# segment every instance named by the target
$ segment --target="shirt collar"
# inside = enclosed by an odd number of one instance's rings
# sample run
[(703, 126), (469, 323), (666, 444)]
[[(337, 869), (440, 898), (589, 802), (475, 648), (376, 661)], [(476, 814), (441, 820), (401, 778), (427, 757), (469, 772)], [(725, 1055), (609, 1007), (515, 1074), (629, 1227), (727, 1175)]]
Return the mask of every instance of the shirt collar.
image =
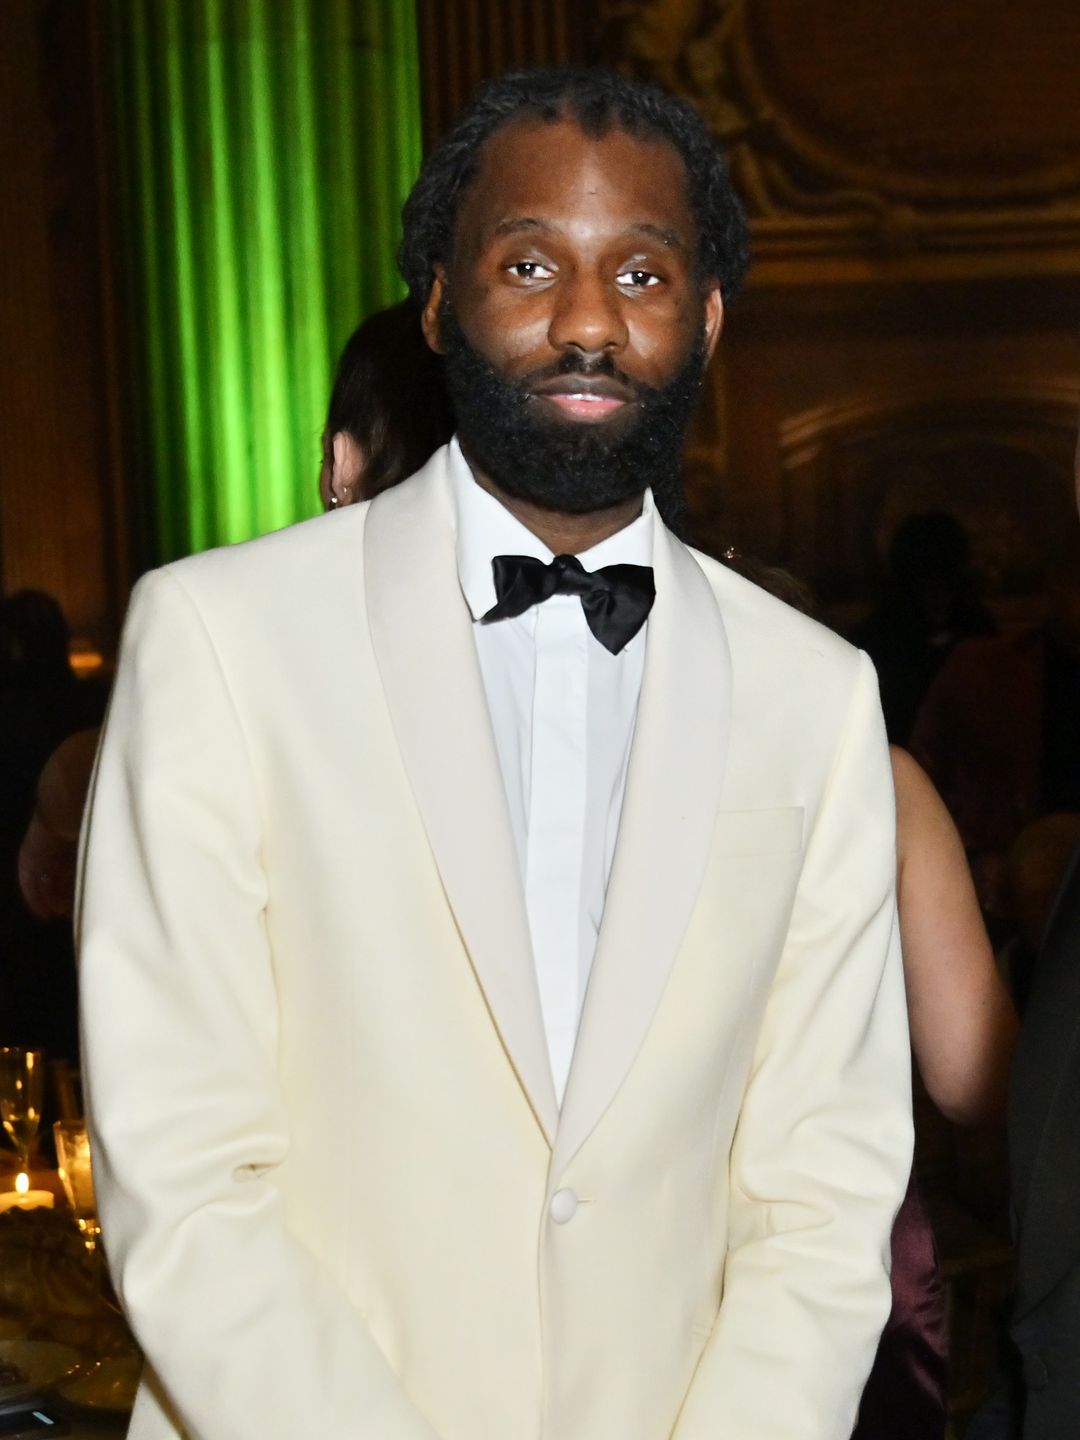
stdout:
[[(549, 563), (554, 557), (549, 548), (492, 495), (477, 483), (455, 437), (449, 446), (449, 466), (457, 525), (457, 564), (461, 587), (474, 620), (478, 620), (497, 603), (491, 563), (500, 554), (526, 555)], [(586, 571), (614, 564), (652, 565), (654, 503), (651, 490), (645, 490), (641, 514), (627, 526), (578, 556)]]

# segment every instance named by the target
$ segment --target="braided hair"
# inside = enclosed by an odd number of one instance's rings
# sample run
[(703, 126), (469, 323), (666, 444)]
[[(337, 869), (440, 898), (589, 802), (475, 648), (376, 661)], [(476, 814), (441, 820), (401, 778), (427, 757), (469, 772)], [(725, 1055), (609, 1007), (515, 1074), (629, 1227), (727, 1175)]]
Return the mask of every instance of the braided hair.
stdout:
[(603, 68), (564, 66), (508, 74), (488, 82), (451, 132), (429, 156), (403, 209), (403, 234), (397, 261), (414, 300), (424, 306), (431, 290), (435, 264), (451, 264), (458, 208), (478, 170), (484, 144), (494, 132), (514, 120), (527, 118), (549, 123), (571, 118), (589, 138), (600, 138), (616, 128), (640, 139), (667, 141), (680, 153), (686, 169), (689, 198), (698, 228), (697, 268), (700, 282), (716, 281), (727, 303), (736, 295), (748, 263), (747, 230), (743, 209), (730, 183), (721, 148), (693, 107), (652, 85), (634, 81)]

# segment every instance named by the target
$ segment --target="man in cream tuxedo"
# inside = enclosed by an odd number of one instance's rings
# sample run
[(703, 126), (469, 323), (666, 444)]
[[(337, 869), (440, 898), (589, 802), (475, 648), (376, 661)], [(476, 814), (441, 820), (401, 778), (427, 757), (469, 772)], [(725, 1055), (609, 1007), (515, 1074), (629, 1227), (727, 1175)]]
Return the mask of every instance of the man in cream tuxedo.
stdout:
[(894, 826), (887, 755), (873, 672), (863, 655), (676, 539), (669, 529), (685, 422), (743, 262), (743, 223), (715, 146), (688, 107), (603, 72), (559, 71), (504, 78), (490, 87), (427, 165), (406, 208), (402, 260), (431, 344), (444, 353), (460, 434), (418, 474), (367, 504), (149, 575), (133, 600), (90, 808), (81, 919), (85, 1043), (104, 1231), (118, 1290), (149, 1363), (129, 1433), (138, 1440), (291, 1440), (320, 1436), (398, 1440), (845, 1440), (888, 1308), (887, 1238), (910, 1169), (909, 1060), (893, 898)]

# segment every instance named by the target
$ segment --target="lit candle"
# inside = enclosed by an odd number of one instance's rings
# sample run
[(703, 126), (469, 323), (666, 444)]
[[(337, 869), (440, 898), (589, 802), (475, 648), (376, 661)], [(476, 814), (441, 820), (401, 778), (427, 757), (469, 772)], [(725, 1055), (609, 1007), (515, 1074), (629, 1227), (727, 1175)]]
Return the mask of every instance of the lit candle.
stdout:
[(14, 1190), (7, 1193), (0, 1193), (0, 1212), (15, 1208), (26, 1210), (37, 1208), (52, 1208), (54, 1204), (54, 1197), (51, 1191), (30, 1189), (30, 1179), (26, 1172), (20, 1172), (16, 1177)]

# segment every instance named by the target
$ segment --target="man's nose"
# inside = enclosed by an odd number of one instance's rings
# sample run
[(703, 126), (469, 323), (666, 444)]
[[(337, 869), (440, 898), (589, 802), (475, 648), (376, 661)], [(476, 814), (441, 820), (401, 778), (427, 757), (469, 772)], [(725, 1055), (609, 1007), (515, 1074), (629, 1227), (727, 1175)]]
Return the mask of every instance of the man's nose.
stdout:
[(617, 287), (595, 273), (579, 272), (562, 278), (558, 290), (549, 328), (549, 340), (553, 348), (562, 351), (573, 349), (587, 355), (620, 352), (628, 342), (628, 332)]

